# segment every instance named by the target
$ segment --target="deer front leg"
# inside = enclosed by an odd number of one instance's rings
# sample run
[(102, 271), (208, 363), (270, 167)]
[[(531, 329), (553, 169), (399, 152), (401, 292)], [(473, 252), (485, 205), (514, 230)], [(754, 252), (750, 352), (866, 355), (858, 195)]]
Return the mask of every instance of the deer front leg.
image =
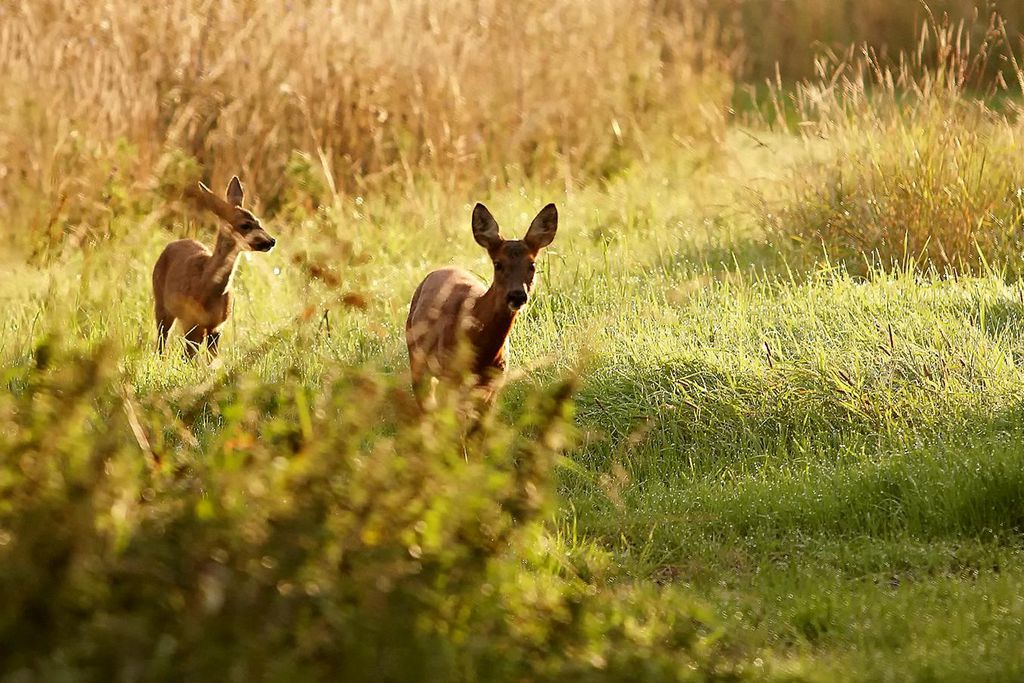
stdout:
[(475, 436), (490, 419), (494, 410), (496, 398), (504, 382), (504, 366), (488, 368), (477, 377), (477, 381), (471, 388), (468, 398), (468, 417), (471, 421), (467, 436)]
[(503, 355), (496, 360), (494, 364), (486, 367), (478, 374), (474, 393), (484, 412), (489, 411), (504, 383), (506, 368), (506, 362)]
[(494, 402), (500, 386), (500, 381), (490, 378), (480, 380), (470, 388), (470, 397), (477, 410), (482, 414), (488, 411)]
[(206, 336), (206, 332), (205, 328), (194, 326), (185, 335), (186, 341), (184, 355), (186, 361), (191, 361), (203, 343)]
[(219, 353), (219, 343), (221, 336), (221, 331), (210, 331), (206, 339), (208, 351), (212, 357), (216, 358)]

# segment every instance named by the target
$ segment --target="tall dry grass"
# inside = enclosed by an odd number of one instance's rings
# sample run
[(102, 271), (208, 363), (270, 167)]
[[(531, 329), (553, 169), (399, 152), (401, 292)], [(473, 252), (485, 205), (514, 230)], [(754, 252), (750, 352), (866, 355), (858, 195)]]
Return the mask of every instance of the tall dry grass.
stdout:
[(645, 151), (649, 129), (667, 127), (680, 134), (702, 129), (720, 113), (731, 94), (730, 61), (718, 48), (718, 30), (688, 12), (667, 13), (656, 0), (526, 0), (516, 3), (482, 0), (328, 2), (177, 0), (147, 4), (124, 0), (7, 0), (0, 8), (0, 178), (6, 189), (0, 197), (0, 218), (8, 227), (60, 233), (101, 230), (105, 212), (132, 196), (123, 186), (156, 180), (173, 184), (199, 171), (218, 178), (240, 170), (265, 201), (279, 195), (289, 168), (324, 195), (363, 190), (424, 175), (449, 183), (538, 174), (568, 182), (578, 177), (609, 174)]
[[(789, 98), (782, 92), (774, 93), (783, 125), (791, 124), (794, 114), (806, 140), (808, 154), (794, 172), (783, 208), (770, 217), (774, 229), (841, 260), (858, 271), (868, 272), (875, 261), (886, 267), (896, 263), (976, 273), (994, 266), (1019, 274), (1024, 269), (1022, 223), (1024, 219), (1024, 163), (1020, 106), (1005, 91), (1024, 85), (1024, 75), (1005, 24), (995, 18), (979, 43), (962, 24), (933, 21), (919, 36), (917, 49), (889, 59), (867, 48), (819, 61), (819, 77), (800, 85)], [(996, 59), (1004, 60), (1004, 74), (990, 67)]]

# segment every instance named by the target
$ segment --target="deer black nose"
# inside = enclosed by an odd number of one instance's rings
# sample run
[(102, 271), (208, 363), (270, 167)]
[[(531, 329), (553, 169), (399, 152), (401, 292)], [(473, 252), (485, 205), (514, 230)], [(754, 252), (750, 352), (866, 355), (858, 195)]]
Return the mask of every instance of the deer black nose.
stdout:
[(273, 238), (268, 238), (267, 240), (262, 242), (258, 245), (257, 250), (265, 252), (270, 251), (276, 244), (276, 240)]
[(517, 310), (523, 306), (528, 300), (528, 293), (524, 290), (514, 290), (508, 293), (507, 298), (508, 304), (513, 310)]

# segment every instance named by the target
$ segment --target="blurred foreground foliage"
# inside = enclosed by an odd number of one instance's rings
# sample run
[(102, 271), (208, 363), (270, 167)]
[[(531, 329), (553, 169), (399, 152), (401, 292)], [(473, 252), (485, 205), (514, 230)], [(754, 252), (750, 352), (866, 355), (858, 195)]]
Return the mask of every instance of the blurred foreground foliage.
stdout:
[[(9, 680), (305, 680), (330, 676), (348, 680), (700, 680), (745, 678), (745, 671), (701, 606), (678, 590), (662, 589), (652, 583), (613, 585), (603, 552), (585, 543), (569, 549), (539, 523), (548, 515), (553, 465), (570, 439), (572, 381), (561, 382), (529, 398), (514, 425), (489, 424), (469, 442), (450, 413), (414, 420), (406, 393), (372, 374), (341, 370), (315, 392), (293, 380), (268, 385), (232, 375), (190, 394), (136, 398), (121, 378), (109, 348), (78, 356), (43, 344), (31, 362), (6, 369), (0, 403), (0, 656), (0, 677)], [(204, 420), (218, 425), (197, 438), (188, 427)]]

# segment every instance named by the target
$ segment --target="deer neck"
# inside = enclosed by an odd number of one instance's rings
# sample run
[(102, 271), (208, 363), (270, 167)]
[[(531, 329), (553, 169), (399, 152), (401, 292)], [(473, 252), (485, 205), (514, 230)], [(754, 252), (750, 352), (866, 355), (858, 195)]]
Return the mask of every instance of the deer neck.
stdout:
[(472, 312), (476, 322), (472, 337), (473, 344), (477, 351), (478, 365), (488, 366), (500, 361), (504, 346), (516, 316), (515, 312), (511, 311), (506, 301), (492, 285), (477, 301)]
[(204, 270), (203, 277), (208, 299), (222, 296), (230, 291), (233, 277), (242, 248), (236, 240), (220, 232), (213, 252)]

